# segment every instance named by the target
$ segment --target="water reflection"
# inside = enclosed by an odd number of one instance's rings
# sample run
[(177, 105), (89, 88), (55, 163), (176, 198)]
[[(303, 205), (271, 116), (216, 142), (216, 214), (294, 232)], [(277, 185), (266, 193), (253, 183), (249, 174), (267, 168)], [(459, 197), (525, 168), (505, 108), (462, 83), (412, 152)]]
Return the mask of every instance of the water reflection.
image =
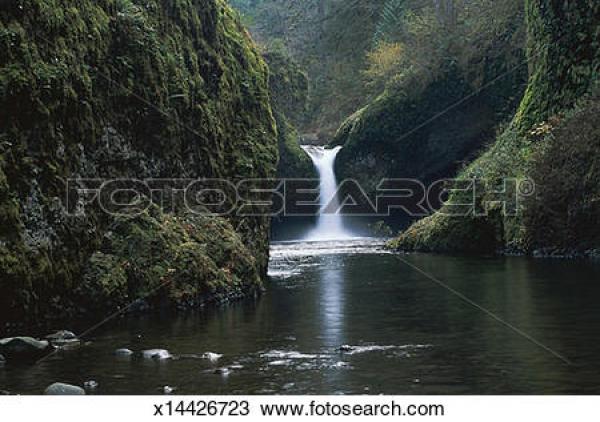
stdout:
[(333, 256), (327, 258), (321, 265), (318, 270), (319, 280), (319, 294), (320, 312), (322, 320), (320, 325), (324, 346), (331, 348), (336, 348), (343, 344), (344, 338), (345, 297), (344, 288), (345, 274), (342, 256)]

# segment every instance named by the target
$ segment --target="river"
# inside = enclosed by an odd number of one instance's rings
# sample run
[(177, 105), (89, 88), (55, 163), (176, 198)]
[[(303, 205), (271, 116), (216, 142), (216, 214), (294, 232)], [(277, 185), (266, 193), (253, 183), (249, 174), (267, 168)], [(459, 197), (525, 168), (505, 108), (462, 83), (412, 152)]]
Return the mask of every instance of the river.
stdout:
[[(339, 242), (299, 242), (273, 243), (268, 289), (262, 297), (195, 314), (130, 317), (110, 322), (88, 338), (89, 342), (79, 349), (61, 352), (35, 365), (24, 367), (11, 365), (0, 369), (0, 388), (15, 393), (40, 393), (52, 382), (59, 381), (80, 385), (94, 379), (98, 384), (95, 394), (161, 394), (167, 385), (179, 394), (520, 394), (600, 393), (598, 378), (600, 371), (600, 314), (597, 310), (597, 299), (600, 295), (600, 266), (585, 261), (535, 260), (521, 257), (484, 259), (427, 255), (393, 255), (383, 250), (377, 240), (364, 239)], [(174, 358), (159, 361), (141, 357), (142, 349), (167, 349)], [(114, 350), (126, 347), (136, 352), (130, 357), (115, 357)], [(202, 357), (206, 351), (224, 355), (216, 361)], [(434, 276), (445, 288), (412, 267)], [(456, 293), (463, 294), (478, 306), (468, 303)], [(548, 350), (569, 359), (567, 364)]]

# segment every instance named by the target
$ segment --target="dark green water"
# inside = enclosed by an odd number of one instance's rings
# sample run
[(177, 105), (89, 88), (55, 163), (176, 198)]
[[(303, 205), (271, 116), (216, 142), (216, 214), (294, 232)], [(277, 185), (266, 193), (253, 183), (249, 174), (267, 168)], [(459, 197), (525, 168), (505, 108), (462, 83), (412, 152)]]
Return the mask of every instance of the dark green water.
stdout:
[[(380, 251), (376, 245), (330, 245), (281, 244), (273, 246), (272, 280), (265, 296), (196, 315), (134, 318), (112, 322), (89, 339), (91, 343), (75, 351), (64, 351), (30, 368), (9, 366), (0, 369), (0, 388), (15, 393), (40, 393), (51, 382), (59, 381), (81, 385), (90, 379), (99, 382), (97, 394), (160, 394), (164, 385), (174, 387), (179, 394), (338, 394), (342, 393), (431, 394), (600, 394), (600, 266), (589, 262), (532, 260), (525, 258), (498, 258), (490, 259), (416, 255), (403, 257), (552, 350), (570, 359), (570, 365), (435, 283), (394, 256)], [(139, 351), (157, 348), (168, 349), (175, 357), (161, 362), (140, 357)], [(132, 358), (117, 358), (113, 351), (125, 347), (137, 352)], [(200, 357), (208, 351), (224, 355), (216, 363)], [(215, 374), (215, 368), (234, 366), (227, 375)], [(347, 353), (336, 350), (342, 345), (356, 346)]]

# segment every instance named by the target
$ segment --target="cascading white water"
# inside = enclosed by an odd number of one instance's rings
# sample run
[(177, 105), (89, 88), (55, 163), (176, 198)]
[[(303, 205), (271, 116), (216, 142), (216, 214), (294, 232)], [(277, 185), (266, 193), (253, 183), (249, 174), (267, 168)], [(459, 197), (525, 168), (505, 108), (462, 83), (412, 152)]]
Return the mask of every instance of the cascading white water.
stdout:
[(320, 194), (319, 198), (320, 206), (320, 211), (317, 222), (317, 226), (306, 236), (305, 240), (314, 241), (339, 240), (352, 238), (352, 236), (344, 227), (342, 216), (338, 213), (340, 206), (337, 194), (337, 182), (334, 170), (335, 160), (342, 147), (336, 147), (331, 149), (315, 146), (303, 146), (304, 151), (310, 156), (319, 174), (320, 180)]

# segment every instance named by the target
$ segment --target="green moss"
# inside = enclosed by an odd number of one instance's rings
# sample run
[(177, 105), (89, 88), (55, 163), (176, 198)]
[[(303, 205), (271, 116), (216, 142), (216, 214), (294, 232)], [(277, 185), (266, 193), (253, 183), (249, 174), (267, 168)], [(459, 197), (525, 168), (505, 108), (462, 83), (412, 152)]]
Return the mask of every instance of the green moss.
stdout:
[(520, 76), (518, 72), (502, 82), (503, 88), (498, 87), (497, 94), (489, 93), (475, 94), (472, 87), (452, 64), (433, 81), (428, 81), (421, 72), (415, 71), (406, 75), (396, 86), (391, 87), (367, 106), (350, 117), (340, 128), (333, 143), (344, 146), (337, 158), (336, 171), (340, 179), (357, 178), (369, 192), (373, 192), (383, 178), (417, 178), (426, 184), (439, 178), (447, 177), (458, 169), (462, 161), (467, 160), (494, 134), (494, 129), (511, 101), (510, 95), (502, 94), (510, 89), (518, 91)]
[[(416, 223), (391, 244), (392, 248), (436, 251), (464, 251), (478, 253), (478, 246), (485, 251), (503, 248), (511, 250), (529, 251), (538, 248), (588, 249), (599, 245), (596, 205), (597, 190), (596, 157), (600, 151), (597, 141), (595, 122), (597, 113), (597, 78), (600, 61), (600, 32), (596, 23), (600, 12), (600, 4), (588, 5), (581, 2), (556, 2), (541, 0), (528, 0), (527, 5), (529, 41), (529, 56), (532, 63), (529, 83), (520, 107), (512, 123), (488, 150), (459, 174), (459, 178), (468, 179), (476, 178), (483, 179), (493, 186), (505, 178), (530, 178), (539, 185), (536, 197), (526, 199), (518, 216), (508, 217), (495, 212), (486, 217), (454, 218), (439, 214)], [(490, 239), (482, 245), (473, 239)], [(489, 199), (485, 194), (476, 200), (482, 202)], [(449, 200), (459, 202), (460, 198), (456, 195)], [(488, 236), (490, 228), (495, 232), (494, 236)]]
[(269, 89), (274, 109), (286, 116), (289, 121), (295, 126), (301, 124), (305, 116), (307, 110), (307, 106), (309, 87), (308, 77), (297, 63), (283, 53), (274, 51), (269, 51), (263, 56), (269, 68)]
[(500, 231), (492, 220), (472, 219), (466, 224), (463, 218), (445, 216), (438, 213), (417, 222), (397, 238), (389, 242), (387, 246), (392, 249), (399, 249), (407, 251), (414, 251), (444, 253), (470, 253), (483, 254), (494, 253), (502, 241)]
[(567, 108), (572, 107), (579, 98), (589, 90), (600, 69), (600, 31), (598, 27), (598, 17), (600, 13), (600, 7), (597, 3), (571, 2), (558, 2), (546, 0), (528, 0), (526, 3), (529, 40), (528, 53), (531, 71), (528, 87), (514, 122), (521, 129), (525, 131)]
[[(276, 128), (269, 100), (267, 67), (236, 15), (223, 0), (142, 0), (19, 0), (5, 4), (0, 10), (0, 139), (3, 148), (0, 175), (1, 263), (0, 293), (11, 305), (3, 308), (1, 318), (39, 320), (60, 308), (58, 301), (68, 301), (71, 290), (79, 285), (90, 256), (96, 256), (96, 265), (112, 254), (96, 255), (113, 218), (90, 206), (85, 215), (67, 215), (61, 207), (67, 195), (64, 182), (67, 178), (179, 178), (224, 177), (234, 182), (242, 178), (275, 177), (277, 158)], [(255, 251), (257, 270), (265, 272), (268, 258), (268, 219), (262, 217), (243, 219), (230, 218), (244, 245)], [(103, 280), (120, 279), (118, 272)], [(12, 262), (20, 262), (18, 269), (9, 268)]]
[(280, 52), (268, 52), (263, 55), (269, 67), (269, 90), (278, 132), (279, 161), (277, 174), (279, 178), (316, 178), (316, 172), (310, 159), (300, 147), (298, 133), (295, 127), (302, 123), (306, 112), (308, 96), (308, 78), (306, 74), (292, 59)]
[(283, 179), (290, 178), (299, 178), (314, 179), (318, 178), (315, 168), (310, 158), (301, 148), (299, 142), (299, 136), (295, 127), (291, 125), (283, 115), (276, 112), (275, 116), (278, 128), (279, 162), (277, 174), (279, 178)]
[(177, 217), (153, 209), (133, 218), (123, 218), (113, 222), (105, 236), (101, 250), (93, 254), (89, 261), (81, 284), (77, 289), (79, 306), (86, 306), (91, 309), (105, 309), (107, 304), (122, 306), (132, 300), (141, 299), (152, 305), (194, 306), (261, 287), (262, 283), (256, 260), (228, 221), (224, 219), (190, 215)]
[(549, 248), (555, 249), (584, 251), (594, 249), (600, 246), (600, 225), (597, 220), (600, 213), (600, 124), (597, 117), (600, 113), (600, 91), (597, 87), (591, 94), (578, 102), (575, 108), (554, 121), (554, 125), (544, 138), (542, 145), (532, 154), (528, 170), (532, 178), (538, 182), (535, 196), (527, 199), (523, 211), (522, 222), (525, 243), (529, 250)]

